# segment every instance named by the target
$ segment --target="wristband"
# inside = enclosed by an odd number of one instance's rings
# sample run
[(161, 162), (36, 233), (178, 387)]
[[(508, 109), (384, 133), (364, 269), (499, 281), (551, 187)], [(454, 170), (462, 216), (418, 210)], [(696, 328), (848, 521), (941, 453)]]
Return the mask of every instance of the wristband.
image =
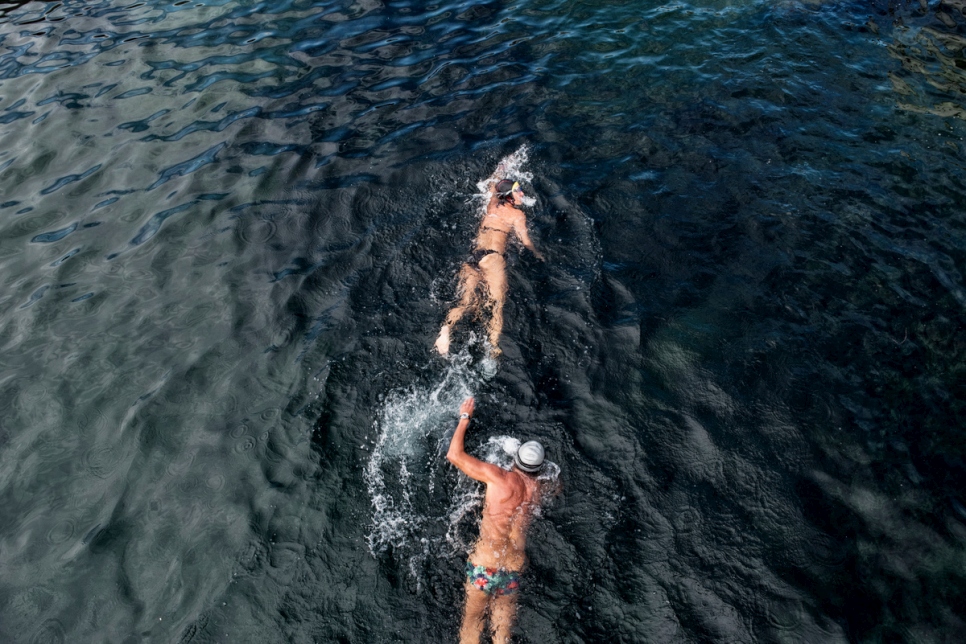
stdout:
[(467, 419), (469, 418), (469, 414), (465, 412), (462, 412), (460, 416), (461, 419)]

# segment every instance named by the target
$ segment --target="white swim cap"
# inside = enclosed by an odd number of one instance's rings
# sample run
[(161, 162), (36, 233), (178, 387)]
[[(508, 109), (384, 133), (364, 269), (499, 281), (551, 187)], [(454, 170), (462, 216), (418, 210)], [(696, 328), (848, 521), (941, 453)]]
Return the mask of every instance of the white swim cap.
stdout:
[(542, 466), (544, 461), (545, 453), (544, 449), (540, 443), (536, 441), (530, 441), (523, 444), (519, 449), (514, 457), (514, 462), (517, 467), (526, 472), (532, 473), (538, 471)]

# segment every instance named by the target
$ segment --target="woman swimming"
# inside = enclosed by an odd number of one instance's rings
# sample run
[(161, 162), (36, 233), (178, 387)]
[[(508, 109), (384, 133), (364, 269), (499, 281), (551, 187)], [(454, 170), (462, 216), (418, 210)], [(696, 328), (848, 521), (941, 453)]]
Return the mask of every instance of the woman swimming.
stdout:
[[(503, 325), (503, 308), (507, 292), (506, 263), (505, 256), (508, 239), (514, 234), (539, 260), (544, 261), (543, 255), (536, 250), (527, 232), (526, 217), (521, 208), (524, 195), (518, 183), (508, 179), (497, 180), (497, 175), (502, 173), (502, 164), (490, 179), (490, 198), (474, 244), (474, 249), (470, 258), (460, 269), (459, 302), (447, 315), (434, 346), (441, 355), (446, 355), (449, 350), (451, 329), (469, 309), (479, 310), (484, 302), (490, 309), (490, 319), (487, 326), (492, 358), (502, 353), (498, 345)], [(485, 301), (481, 303), (481, 291)]]

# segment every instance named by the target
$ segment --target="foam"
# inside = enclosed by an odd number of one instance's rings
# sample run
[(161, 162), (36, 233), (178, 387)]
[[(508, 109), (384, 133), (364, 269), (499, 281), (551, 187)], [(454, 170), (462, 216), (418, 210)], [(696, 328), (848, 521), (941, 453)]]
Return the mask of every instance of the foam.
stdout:
[[(367, 545), (374, 556), (390, 547), (401, 548), (412, 542), (421, 524), (432, 516), (429, 509), (418, 508), (413, 504), (416, 487), (428, 484), (422, 480), (413, 481), (414, 473), (418, 477), (433, 475), (428, 482), (429, 491), (433, 491), (435, 480), (433, 469), (437, 463), (446, 432), (455, 425), (456, 411), (463, 400), (472, 394), (479, 377), (470, 369), (470, 355), (465, 351), (452, 357), (438, 382), (427, 387), (415, 386), (388, 393), (374, 423), (377, 439), (364, 475), (373, 510), (372, 527), (367, 537)], [(435, 442), (437, 449), (429, 449)]]

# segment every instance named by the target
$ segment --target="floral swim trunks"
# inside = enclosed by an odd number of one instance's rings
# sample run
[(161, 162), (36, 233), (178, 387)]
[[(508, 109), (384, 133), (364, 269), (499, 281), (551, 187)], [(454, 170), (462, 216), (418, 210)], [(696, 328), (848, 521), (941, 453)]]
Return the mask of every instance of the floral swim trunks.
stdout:
[(467, 581), (488, 595), (500, 596), (512, 594), (518, 591), (520, 583), (520, 572), (511, 571), (501, 568), (495, 568), (476, 565), (467, 560), (466, 567)]

